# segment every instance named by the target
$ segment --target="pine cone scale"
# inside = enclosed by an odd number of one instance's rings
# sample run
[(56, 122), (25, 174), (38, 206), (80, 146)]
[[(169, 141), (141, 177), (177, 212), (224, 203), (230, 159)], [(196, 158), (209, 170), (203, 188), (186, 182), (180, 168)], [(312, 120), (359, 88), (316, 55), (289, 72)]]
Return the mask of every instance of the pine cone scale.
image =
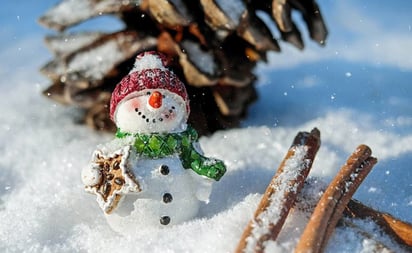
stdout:
[(51, 29), (62, 31), (85, 20), (98, 16), (106, 14), (115, 13), (131, 10), (139, 4), (140, 0), (130, 0), (126, 1), (110, 0), (64, 0), (52, 8), (39, 18), (39, 23)]

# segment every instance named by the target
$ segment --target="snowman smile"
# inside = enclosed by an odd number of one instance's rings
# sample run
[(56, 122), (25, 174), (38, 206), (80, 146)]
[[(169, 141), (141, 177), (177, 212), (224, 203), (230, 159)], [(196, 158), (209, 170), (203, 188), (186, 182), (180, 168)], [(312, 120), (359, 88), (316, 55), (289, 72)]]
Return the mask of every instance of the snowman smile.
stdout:
[(152, 115), (153, 113), (149, 112), (151, 111), (145, 113), (144, 111), (136, 107), (135, 109), (134, 109), (137, 114), (138, 118), (146, 122), (147, 123), (155, 123), (162, 122), (166, 119), (170, 119), (174, 117), (176, 108), (175, 106), (171, 106), (169, 109), (165, 109), (161, 114), (160, 112), (160, 116), (156, 115)]

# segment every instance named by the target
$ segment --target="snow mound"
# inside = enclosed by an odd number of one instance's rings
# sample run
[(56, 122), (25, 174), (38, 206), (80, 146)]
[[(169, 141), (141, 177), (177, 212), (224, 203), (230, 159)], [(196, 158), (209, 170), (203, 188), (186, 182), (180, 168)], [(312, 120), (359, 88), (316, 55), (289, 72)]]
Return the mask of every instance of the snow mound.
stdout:
[[(201, 138), (200, 143), (206, 155), (224, 160), (229, 171), (214, 187), (208, 204), (201, 204), (199, 215), (192, 221), (165, 229), (142, 227), (137, 234), (122, 237), (110, 229), (93, 195), (87, 194), (83, 189), (80, 174), (96, 146), (113, 138), (111, 134), (100, 134), (73, 123), (71, 119), (75, 112), (52, 104), (38, 95), (39, 89), (23, 87), (24, 82), (17, 82), (14, 91), (3, 90), (9, 101), (0, 101), (0, 106), (4, 109), (0, 124), (1, 128), (0, 161), (0, 252), (114, 252), (229, 252), (233, 251), (245, 226), (252, 215), (267, 185), (298, 131), (309, 130), (316, 125), (322, 132), (322, 146), (314, 163), (311, 178), (319, 178), (319, 188), (334, 175), (354, 147), (361, 142), (369, 143), (383, 165), (378, 164), (358, 192), (357, 199), (408, 221), (412, 220), (410, 209), (411, 194), (404, 188), (393, 189), (394, 185), (407, 186), (412, 179), (411, 172), (397, 172), (397, 167), (390, 167), (389, 162), (393, 159), (403, 160), (412, 152), (403, 140), (412, 140), (412, 133), (399, 134), (379, 131), (371, 125), (358, 123), (356, 114), (346, 111), (335, 111), (296, 127), (254, 127), (217, 132), (213, 136)], [(287, 252), (293, 249), (308, 218), (307, 212), (292, 211), (277, 242), (267, 246), (273, 252)], [(363, 239), (355, 229), (340, 226), (330, 242), (326, 252), (369, 251), (372, 239)], [(391, 243), (372, 223), (365, 221), (354, 221), (369, 229), (378, 237)], [(306, 195), (309, 196), (319, 194), (320, 189)], [(396, 173), (403, 176), (394, 178), (389, 176)], [(24, 95), (25, 101), (19, 100)]]

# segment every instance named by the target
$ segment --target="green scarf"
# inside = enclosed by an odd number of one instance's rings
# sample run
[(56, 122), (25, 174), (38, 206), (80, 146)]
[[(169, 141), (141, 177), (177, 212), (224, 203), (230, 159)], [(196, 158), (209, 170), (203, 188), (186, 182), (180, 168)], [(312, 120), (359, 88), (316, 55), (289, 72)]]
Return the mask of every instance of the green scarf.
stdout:
[(226, 171), (224, 163), (219, 160), (206, 157), (198, 153), (192, 144), (198, 140), (198, 135), (195, 129), (189, 126), (186, 131), (179, 133), (167, 133), (163, 134), (159, 133), (145, 134), (136, 133), (134, 134), (123, 132), (119, 129), (117, 130), (116, 135), (117, 138), (123, 138), (127, 136), (131, 136), (135, 137), (134, 143), (133, 145), (137, 153), (142, 156), (152, 159), (162, 158), (178, 154), (184, 168), (187, 169), (191, 169), (198, 174), (218, 181)]

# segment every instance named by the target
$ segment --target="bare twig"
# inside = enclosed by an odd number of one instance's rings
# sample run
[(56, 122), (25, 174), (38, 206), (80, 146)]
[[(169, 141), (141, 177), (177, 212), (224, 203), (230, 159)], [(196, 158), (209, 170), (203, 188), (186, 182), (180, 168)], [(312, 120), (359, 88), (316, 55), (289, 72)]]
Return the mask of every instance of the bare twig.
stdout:
[(309, 172), (316, 154), (320, 146), (320, 134), (319, 130), (315, 128), (310, 133), (302, 132), (297, 135), (289, 150), (267, 188), (257, 209), (253, 217), (244, 231), (236, 250), (237, 253), (244, 252), (262, 252), (264, 249), (264, 242), (268, 240), (275, 240), (277, 237), (285, 221), (290, 209), (294, 204), (297, 195), (300, 191)]
[(295, 252), (309, 252), (313, 253), (322, 252), (330, 236), (333, 232), (337, 223), (341, 217), (346, 206), (357, 189), (377, 161), (376, 158), (371, 157), (371, 149), (365, 145), (360, 145), (353, 154), (352, 154), (328, 187), (317, 205), (305, 229), (295, 250)]

